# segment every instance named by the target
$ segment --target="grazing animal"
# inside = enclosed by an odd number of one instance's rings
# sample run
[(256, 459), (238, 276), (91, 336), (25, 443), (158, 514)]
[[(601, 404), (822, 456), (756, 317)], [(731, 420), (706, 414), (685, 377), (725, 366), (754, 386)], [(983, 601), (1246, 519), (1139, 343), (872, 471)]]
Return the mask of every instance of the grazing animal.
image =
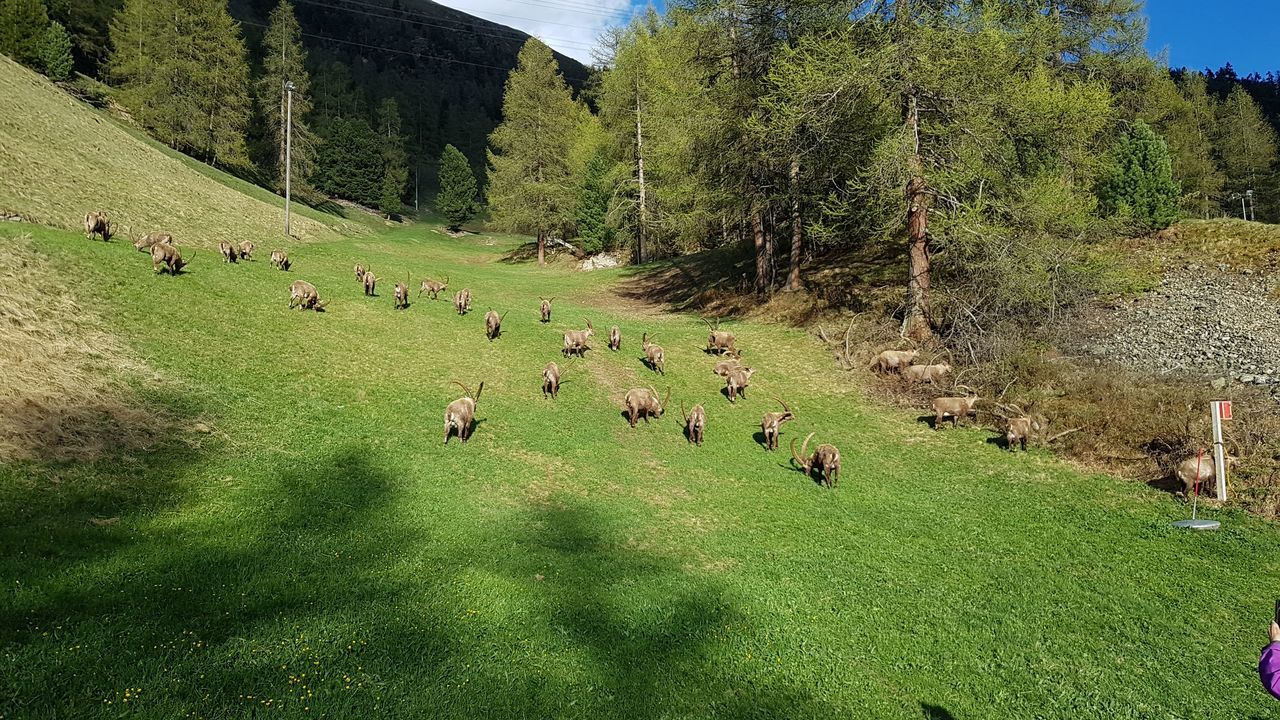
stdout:
[(254, 242), (246, 240), (240, 243), (238, 248), (239, 258), (243, 260), (252, 260), (251, 256), (255, 248)]
[(1039, 423), (1027, 416), (1019, 416), (1007, 419), (1006, 436), (1006, 443), (1009, 450), (1015, 450), (1015, 443), (1019, 445), (1023, 451), (1026, 451), (1028, 441), (1033, 433), (1040, 431), (1041, 427)]
[[(1206, 453), (1202, 455), (1193, 455), (1180, 462), (1175, 468), (1175, 476), (1182, 486), (1181, 494), (1185, 495), (1193, 493), (1197, 484), (1202, 484), (1216, 478), (1216, 463), (1212, 454)], [(1229, 468), (1236, 462), (1236, 458), (1224, 454), (1225, 465)]]
[(540, 315), (542, 323), (549, 323), (551, 319), (552, 311), (551, 303), (556, 299), (553, 297), (549, 299), (539, 296), (541, 301), (540, 306)]
[(736, 338), (732, 333), (719, 330), (719, 320), (714, 326), (704, 318), (702, 318), (704, 323), (706, 323), (710, 329), (707, 344), (705, 351), (714, 354), (734, 354), (738, 351), (735, 346)]
[(84, 218), (84, 226), (87, 239), (93, 240), (96, 236), (100, 236), (104, 242), (109, 241), (112, 234), (112, 228), (106, 212), (102, 211), (89, 211)]
[(778, 449), (781, 425), (796, 418), (784, 400), (774, 397), (782, 406), (784, 412), (768, 412), (764, 414), (761, 423), (762, 432), (766, 442), (766, 449), (771, 451)]
[(833, 445), (823, 443), (817, 447), (812, 455), (807, 455), (808, 444), (815, 433), (810, 433), (804, 440), (800, 453), (797, 455), (794, 445), (794, 437), (791, 441), (790, 446), (793, 461), (800, 466), (806, 477), (811, 477), (814, 470), (818, 470), (820, 482), (828, 488), (834, 488), (838, 483), (841, 464), (840, 451)]
[(365, 296), (376, 296), (376, 285), (377, 279), (374, 273), (370, 270), (365, 270), (362, 277), (363, 292)]
[(621, 340), (621, 333), (617, 325), (611, 327), (608, 338), (608, 346), (611, 351), (616, 351), (620, 350)]
[(689, 413), (685, 414), (683, 402), (681, 404), (681, 412), (685, 423), (687, 436), (689, 441), (699, 446), (702, 444), (704, 435), (706, 420), (705, 408), (700, 404), (695, 405)]
[(402, 283), (397, 282), (394, 288), (393, 294), (394, 298), (393, 302), (395, 309), (404, 309), (409, 306), (408, 299), (408, 288), (409, 279), (407, 274), (406, 281)]
[(490, 341), (495, 339), (501, 335), (501, 325), (502, 321), (505, 317), (505, 311), (501, 316), (491, 309), (485, 314), (485, 321), (486, 335)]
[(447, 275), (443, 283), (428, 279), (423, 279), (418, 296), (425, 292), (429, 294), (432, 300), (438, 299), (438, 294), (448, 288), (449, 278)]
[(590, 349), (587, 343), (589, 338), (594, 336), (594, 330), (591, 321), (587, 319), (587, 326), (585, 330), (568, 330), (563, 333), (563, 341), (562, 354), (566, 357), (576, 354), (580, 357), (584, 356), (586, 351)]
[(919, 355), (919, 350), (900, 351), (896, 350), (884, 350), (878, 354), (872, 365), (873, 368), (882, 373), (893, 371), (900, 372), (910, 366)]
[(651, 342), (651, 340), (645, 332), (642, 336), (642, 347), (645, 357), (645, 361), (651, 369), (661, 374), (665, 375), (665, 356), (663, 348)]
[(166, 244), (173, 245), (173, 240), (172, 235), (166, 232), (154, 231), (144, 235), (133, 243), (136, 250), (143, 252), (149, 252), (151, 247), (157, 244)]
[(542, 391), (545, 399), (548, 395), (554, 400), (558, 393), (561, 375), (561, 371), (558, 365), (554, 361), (547, 363), (542, 372)]
[(735, 369), (741, 366), (741, 361), (735, 358), (733, 359), (720, 361), (715, 366), (713, 370), (714, 374), (727, 378), (730, 373)]
[(444, 414), (444, 441), (446, 445), (451, 434), (456, 431), (460, 441), (465, 444), (470, 437), (474, 430), (474, 420), (476, 407), (484, 385), (483, 380), (474, 394), (470, 389), (458, 382), (453, 381), (467, 393), (461, 398), (455, 400), (448, 405)]
[(290, 260), (285, 252), (281, 250), (273, 250), (271, 256), (271, 264), (278, 269), (282, 271), (288, 271), (291, 264)]
[(455, 293), (454, 304), (456, 310), (460, 316), (465, 314), (471, 310), (471, 291), (465, 288)]
[(976, 415), (975, 406), (981, 400), (977, 395), (967, 397), (943, 397), (934, 399), (932, 405), (935, 413), (934, 430), (941, 429), (946, 418), (950, 418), (954, 428), (961, 418)]
[(726, 377), (726, 385), (728, 397), (731, 402), (735, 402), (738, 397), (745, 398), (745, 391), (749, 384), (750, 379), (755, 371), (752, 367), (740, 366), (733, 369)]
[(949, 364), (943, 363), (942, 364), (924, 365), (911, 365), (902, 370), (903, 375), (911, 382), (926, 382), (933, 383), (951, 373), (952, 368)]
[(298, 280), (292, 283), (290, 287), (290, 298), (288, 307), (291, 309), (296, 306), (301, 310), (311, 309), (321, 311), (326, 303), (320, 301), (316, 287), (309, 282)]
[(190, 260), (184, 260), (175, 246), (168, 244), (156, 244), (151, 247), (151, 255), (154, 272), (168, 272), (171, 276), (176, 275), (188, 264)]
[(355, 278), (358, 282), (362, 282), (366, 271), (365, 267), (361, 264), (356, 264), (354, 267)]
[(647, 425), (650, 417), (657, 418), (661, 417), (671, 393), (669, 388), (665, 398), (660, 401), (656, 389), (650, 388), (637, 388), (629, 390), (624, 399), (624, 409), (631, 427), (636, 427), (637, 421), (643, 418)]
[(219, 250), (225, 262), (230, 263), (237, 263), (238, 259), (238, 250), (228, 242), (220, 241), (219, 244)]

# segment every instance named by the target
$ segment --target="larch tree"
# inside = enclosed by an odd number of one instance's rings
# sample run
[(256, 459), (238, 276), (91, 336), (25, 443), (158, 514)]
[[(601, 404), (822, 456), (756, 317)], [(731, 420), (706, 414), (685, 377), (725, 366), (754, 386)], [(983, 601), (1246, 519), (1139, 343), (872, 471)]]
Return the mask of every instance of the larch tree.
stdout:
[(278, 189), (284, 188), (286, 144), (285, 120), (288, 113), (285, 83), (290, 81), (294, 87), (292, 95), (292, 130), (291, 147), (292, 181), (296, 187), (303, 186), (315, 167), (317, 138), (310, 128), (309, 119), (312, 110), (311, 81), (306, 66), (307, 56), (302, 44), (301, 31), (289, 0), (282, 0), (271, 13), (263, 41), (263, 72), (256, 85), (257, 100), (266, 131), (275, 149), (274, 161), (268, 169), (274, 172)]
[(520, 51), (517, 67), (509, 74), (503, 100), (503, 120), (489, 136), (488, 163), (488, 199), (494, 226), (508, 232), (529, 234), (536, 237), (538, 264), (545, 265), (545, 247), (549, 237), (566, 232), (574, 225), (574, 179), (570, 159), (579, 110), (549, 48), (537, 39), (530, 39)]
[(1273, 185), (1277, 160), (1277, 138), (1275, 129), (1267, 122), (1258, 105), (1243, 87), (1236, 85), (1218, 108), (1215, 147), (1226, 177), (1225, 189), (1230, 195), (1226, 208), (1233, 213), (1249, 190), (1254, 190), (1255, 212), (1260, 211), (1264, 219), (1272, 220), (1276, 210), (1266, 195), (1258, 192)]

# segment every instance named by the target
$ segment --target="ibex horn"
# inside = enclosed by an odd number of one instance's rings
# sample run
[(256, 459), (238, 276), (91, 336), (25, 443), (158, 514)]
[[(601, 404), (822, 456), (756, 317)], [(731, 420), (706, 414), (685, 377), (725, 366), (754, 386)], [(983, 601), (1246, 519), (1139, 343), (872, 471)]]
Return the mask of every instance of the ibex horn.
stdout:
[(811, 438), (817, 433), (811, 432), (805, 439), (802, 444), (801, 455), (808, 457), (807, 448), (808, 443), (811, 439)]
[(783, 407), (785, 412), (791, 413), (792, 412), (788, 406), (786, 402), (777, 396), (773, 396), (775, 400), (777, 400)]
[(669, 387), (665, 397), (661, 405), (662, 409), (666, 407), (669, 401), (671, 393), (671, 389), (669, 385)]
[(685, 410), (684, 404), (682, 399), (680, 403), (681, 414), (683, 419), (687, 425), (689, 421), (689, 417)]
[(452, 383), (458, 385), (462, 389), (467, 396), (471, 396), (473, 394), (471, 390), (466, 386), (459, 381), (453, 380)]
[(477, 404), (480, 396), (483, 390), (484, 384), (483, 380), (478, 387), (473, 399)]

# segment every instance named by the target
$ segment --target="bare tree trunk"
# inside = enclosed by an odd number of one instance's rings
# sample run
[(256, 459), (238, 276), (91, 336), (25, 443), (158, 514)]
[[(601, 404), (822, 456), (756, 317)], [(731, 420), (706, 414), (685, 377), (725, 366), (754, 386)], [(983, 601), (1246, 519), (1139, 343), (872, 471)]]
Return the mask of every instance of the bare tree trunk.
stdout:
[(647, 210), (647, 195), (644, 168), (643, 137), (641, 117), (641, 101), (638, 78), (636, 84), (636, 137), (637, 171), (639, 198), (639, 220), (637, 236), (638, 261), (643, 264), (646, 260)]
[(923, 163), (920, 155), (918, 109), (914, 89), (908, 89), (906, 127), (911, 136), (912, 152), (908, 159), (909, 179), (905, 190), (907, 209), (906, 227), (909, 246), (908, 302), (903, 325), (903, 333), (916, 340), (925, 340), (933, 335), (929, 317), (930, 264), (927, 229), (929, 196), (923, 173)]
[(790, 171), (792, 195), (791, 216), (791, 227), (792, 233), (789, 272), (785, 290), (789, 292), (797, 291), (801, 288), (800, 267), (802, 248), (802, 227), (800, 211), (799, 184), (799, 176), (800, 166), (798, 158), (792, 158)]
[(545, 255), (546, 235), (545, 231), (539, 230), (537, 237), (537, 255), (539, 268), (545, 265)]
[(751, 217), (755, 254), (756, 276), (755, 288), (758, 294), (765, 294), (767, 287), (767, 274), (768, 270), (766, 248), (766, 237), (761, 210), (758, 205), (753, 204), (751, 211)]

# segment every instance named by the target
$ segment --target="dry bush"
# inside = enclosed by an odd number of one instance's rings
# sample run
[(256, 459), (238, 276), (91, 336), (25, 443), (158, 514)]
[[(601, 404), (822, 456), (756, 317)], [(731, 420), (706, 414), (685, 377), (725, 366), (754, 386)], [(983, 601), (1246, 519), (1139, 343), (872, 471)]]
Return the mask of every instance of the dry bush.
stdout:
[(106, 331), (93, 313), (77, 302), (45, 258), (32, 251), (28, 237), (18, 237), (0, 244), (0, 460), (91, 460), (124, 450), (152, 448), (162, 436), (173, 437), (173, 417), (145, 402), (129, 384), (130, 378), (160, 382), (142, 364), (130, 357), (120, 343)]

